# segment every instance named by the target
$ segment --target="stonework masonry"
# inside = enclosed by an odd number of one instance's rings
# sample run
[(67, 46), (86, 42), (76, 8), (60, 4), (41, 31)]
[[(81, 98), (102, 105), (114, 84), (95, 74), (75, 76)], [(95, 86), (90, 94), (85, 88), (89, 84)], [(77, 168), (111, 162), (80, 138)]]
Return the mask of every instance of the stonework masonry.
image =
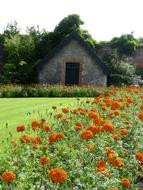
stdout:
[(70, 42), (62, 48), (59, 52), (46, 63), (43, 66), (39, 71), (39, 76), (38, 74), (39, 82), (42, 83), (48, 83), (53, 84), (58, 83), (65, 84), (65, 75), (66, 63), (69, 62), (76, 63), (80, 63), (80, 65), (79, 84), (94, 84), (100, 86), (106, 86), (107, 80), (107, 76), (103, 71), (102, 69), (88, 53), (81, 45), (77, 40), (73, 39)]

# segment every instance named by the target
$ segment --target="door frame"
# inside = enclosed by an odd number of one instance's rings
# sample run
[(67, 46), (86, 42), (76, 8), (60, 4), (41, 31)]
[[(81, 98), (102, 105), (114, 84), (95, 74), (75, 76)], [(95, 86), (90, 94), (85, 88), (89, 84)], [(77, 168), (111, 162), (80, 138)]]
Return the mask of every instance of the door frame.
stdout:
[(68, 61), (64, 63), (64, 85), (66, 81), (66, 65), (67, 63), (71, 63), (75, 64), (73, 63), (77, 64), (78, 62), (79, 66), (79, 84), (78, 85), (82, 84), (81, 83), (82, 77), (82, 66), (81, 62), (75, 61)]

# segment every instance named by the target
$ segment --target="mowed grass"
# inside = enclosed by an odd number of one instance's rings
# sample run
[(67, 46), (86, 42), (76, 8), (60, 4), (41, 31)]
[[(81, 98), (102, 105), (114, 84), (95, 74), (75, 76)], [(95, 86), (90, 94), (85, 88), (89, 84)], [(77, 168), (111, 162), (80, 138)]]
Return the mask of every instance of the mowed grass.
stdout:
[[(2, 144), (1, 142), (8, 138), (10, 133), (14, 136), (18, 135), (17, 134), (16, 130), (16, 126), (20, 124), (25, 124), (25, 125), (29, 124), (32, 120), (37, 119), (40, 117), (46, 117), (47, 113), (48, 115), (52, 106), (53, 105), (57, 105), (57, 107), (66, 106), (73, 104), (76, 102), (76, 98), (1, 98), (0, 101), (0, 146), (2, 146)], [(0, 148), (3, 149), (3, 147)]]

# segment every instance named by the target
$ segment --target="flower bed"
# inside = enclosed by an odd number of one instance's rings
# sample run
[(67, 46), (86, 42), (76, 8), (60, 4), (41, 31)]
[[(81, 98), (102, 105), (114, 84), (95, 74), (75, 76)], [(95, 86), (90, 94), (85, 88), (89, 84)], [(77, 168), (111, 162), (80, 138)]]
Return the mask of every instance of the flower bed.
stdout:
[(78, 98), (76, 104), (71, 107), (65, 107), (58, 109), (56, 105), (51, 106), (53, 111), (47, 114), (47, 118), (32, 118), (34, 119), (27, 127), (23, 124), (18, 125), (16, 129), (19, 134), (19, 139), (11, 139), (8, 156), (4, 159), (0, 158), (0, 173), (1, 177), (0, 184), (0, 188), (5, 189), (21, 190), (32, 189), (43, 189), (66, 190), (76, 189), (95, 190), (123, 190), (128, 189), (133, 190), (137, 189), (137, 183), (143, 181), (143, 146), (142, 142), (143, 132), (143, 89), (138, 87), (116, 88), (110, 87), (108, 93), (100, 92), (100, 96), (84, 100)]

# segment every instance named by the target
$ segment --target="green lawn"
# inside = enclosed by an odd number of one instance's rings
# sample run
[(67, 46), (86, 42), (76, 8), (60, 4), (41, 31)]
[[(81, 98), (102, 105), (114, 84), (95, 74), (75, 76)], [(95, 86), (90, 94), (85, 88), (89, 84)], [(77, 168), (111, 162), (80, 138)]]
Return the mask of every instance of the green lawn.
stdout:
[(28, 124), (31, 120), (39, 118), (39, 116), (42, 117), (46, 117), (46, 113), (48, 113), (52, 106), (52, 105), (56, 105), (60, 107), (61, 105), (64, 106), (68, 106), (69, 103), (70, 105), (75, 102), (76, 102), (76, 98), (1, 98), (0, 101), (0, 142), (8, 137), (9, 132), (10, 132), (14, 135), (16, 134), (16, 130), (15, 129), (18, 124)]

